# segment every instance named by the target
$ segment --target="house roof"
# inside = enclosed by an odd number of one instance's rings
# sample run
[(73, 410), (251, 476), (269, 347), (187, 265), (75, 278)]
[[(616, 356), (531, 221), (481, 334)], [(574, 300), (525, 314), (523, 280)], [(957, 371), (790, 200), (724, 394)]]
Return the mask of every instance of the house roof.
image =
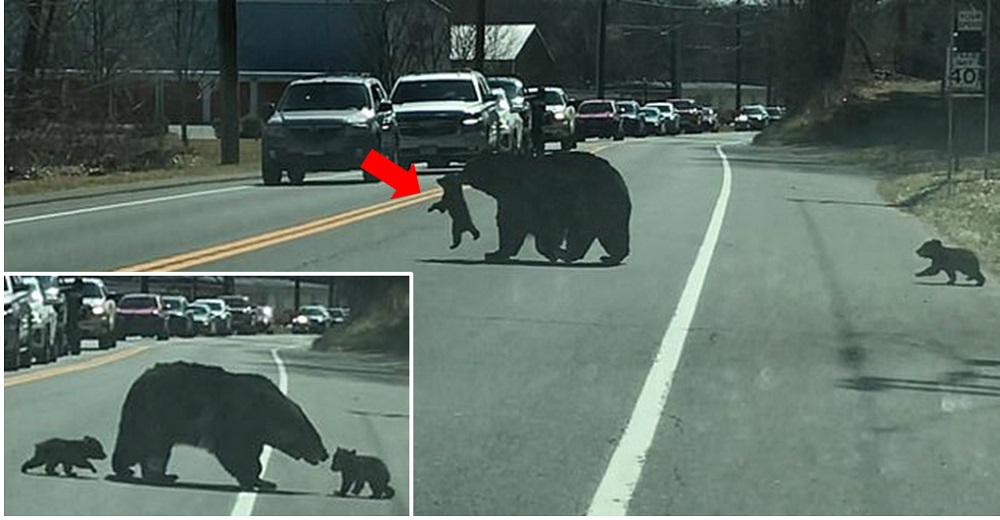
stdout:
[[(491, 24), (486, 26), (486, 37), (485, 60), (490, 61), (510, 61), (516, 59), (537, 27), (535, 24)], [(475, 55), (475, 25), (452, 25), (451, 30), (451, 60), (473, 60)]]

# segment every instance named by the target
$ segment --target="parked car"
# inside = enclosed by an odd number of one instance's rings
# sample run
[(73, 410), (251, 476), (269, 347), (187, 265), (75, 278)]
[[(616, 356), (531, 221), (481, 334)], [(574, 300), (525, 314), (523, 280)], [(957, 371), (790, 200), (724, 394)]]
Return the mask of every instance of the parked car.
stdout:
[(58, 343), (62, 338), (60, 331), (59, 314), (55, 306), (58, 302), (46, 297), (43, 287), (38, 279), (32, 276), (25, 276), (21, 278), (28, 288), (29, 297), (28, 301), (31, 309), (31, 331), (30, 342), (33, 361), (42, 364), (53, 362), (59, 357), (59, 350), (64, 350)]
[(65, 295), (58, 285), (58, 277), (49, 275), (39, 275), (34, 277), (39, 283), (46, 304), (52, 306), (56, 314), (57, 326), (55, 332), (56, 355), (60, 357), (64, 355), (71, 354), (69, 340), (67, 333), (68, 320), (67, 307), (67, 303)]
[(643, 136), (652, 135), (665, 135), (667, 132), (667, 119), (664, 113), (655, 107), (649, 106), (639, 108), (639, 116), (644, 120), (644, 131)]
[(503, 88), (512, 112), (520, 116), (522, 123), (522, 138), (518, 149), (527, 154), (531, 149), (530, 134), (533, 122), (531, 116), (531, 108), (526, 96), (526, 88), (524, 83), (520, 78), (511, 76), (494, 76), (486, 78), (490, 89)]
[(580, 137), (577, 126), (577, 110), (572, 100), (567, 96), (562, 88), (547, 86), (542, 88), (541, 95), (544, 99), (545, 111), (545, 118), (542, 131), (545, 142), (559, 142), (562, 150), (569, 150), (575, 148)]
[(784, 117), (786, 112), (786, 108), (782, 106), (766, 106), (765, 109), (768, 115), (769, 122), (776, 122), (782, 120)]
[(624, 139), (624, 127), (621, 112), (617, 105), (616, 101), (608, 99), (591, 99), (581, 103), (578, 111), (577, 122), (579, 135), (582, 140), (590, 137), (611, 138), (618, 140)]
[[(280, 184), (283, 170), (292, 184), (302, 184), (307, 172), (358, 169), (372, 148), (393, 160), (398, 160), (399, 134), (393, 108), (380, 81), (372, 77), (338, 75), (295, 80), (288, 85), (265, 125), (261, 142), (261, 170), (264, 185)], [(379, 179), (363, 171), (365, 181), (374, 182)]]
[(521, 116), (513, 111), (508, 101), (504, 89), (496, 88), (493, 92), (497, 100), (499, 135), (500, 142), (499, 147), (500, 151), (517, 155), (521, 155), (524, 151), (522, 147), (524, 136), (524, 124)]
[(4, 370), (14, 370), (31, 365), (31, 313), (29, 288), (19, 277), (4, 275)]
[(694, 99), (684, 98), (667, 99), (674, 107), (680, 117), (680, 123), (681, 131), (686, 132), (701, 132), (703, 128), (702, 115), (701, 109), (699, 105)]
[[(100, 350), (116, 347), (117, 337), (115, 333), (117, 305), (113, 295), (107, 289), (103, 281), (99, 278), (81, 277), (83, 297), (81, 312), (78, 323), (82, 339), (97, 339)], [(57, 281), (61, 292), (69, 289), (75, 281), (75, 277), (59, 277)]]
[(719, 116), (716, 110), (710, 105), (702, 105), (702, 117), (703, 131), (714, 132), (719, 132), (721, 124), (720, 126)]
[(745, 130), (761, 130), (766, 127), (769, 121), (769, 116), (764, 106), (760, 105), (748, 105), (742, 107), (734, 120), (734, 129), (738, 131)]
[(189, 304), (186, 297), (178, 295), (163, 295), (161, 298), (167, 318), (168, 328), (171, 336), (192, 337), (196, 335), (195, 324), (191, 315), (187, 312)]
[(651, 102), (644, 106), (656, 108), (663, 113), (666, 121), (666, 129), (668, 134), (672, 135), (676, 135), (681, 132), (680, 117), (672, 103), (663, 101), (659, 102)]
[(645, 120), (639, 114), (640, 105), (636, 101), (627, 100), (623, 101), (617, 101), (620, 110), (623, 123), (623, 127), (625, 135), (635, 137), (646, 135)]
[(209, 309), (209, 322), (213, 328), (212, 335), (229, 335), (233, 333), (233, 317), (228, 305), (224, 300), (217, 298), (202, 298), (194, 301), (193, 304), (201, 304), (205, 306)]
[(397, 80), (392, 90), (391, 99), (396, 111), (400, 135), (400, 164), (407, 168), (411, 163), (427, 162), (430, 167), (446, 167), (453, 161), (463, 162), (481, 155), (498, 151), (498, 114), (495, 97), (482, 74), (472, 71), (403, 75)]
[(170, 335), (168, 320), (168, 314), (159, 295), (142, 293), (125, 294), (118, 302), (116, 330), (118, 339), (125, 339), (130, 336), (154, 337), (161, 341), (169, 339)]
[(187, 306), (185, 313), (192, 321), (196, 335), (219, 335), (224, 326), (222, 318), (212, 313), (208, 305), (200, 303), (192, 303)]
[(327, 329), (331, 323), (331, 316), (326, 307), (319, 305), (307, 305), (299, 308), (298, 312), (291, 322), (293, 333), (321, 333)]
[(235, 333), (250, 334), (257, 334), (257, 314), (249, 297), (242, 295), (225, 295), (218, 297), (226, 302), (232, 316), (232, 328)]

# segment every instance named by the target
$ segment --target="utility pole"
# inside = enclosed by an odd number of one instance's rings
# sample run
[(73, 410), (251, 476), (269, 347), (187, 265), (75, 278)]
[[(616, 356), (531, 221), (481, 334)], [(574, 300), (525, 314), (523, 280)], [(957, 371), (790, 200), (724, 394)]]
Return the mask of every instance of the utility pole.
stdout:
[(604, 98), (605, 79), (605, 70), (606, 66), (605, 61), (606, 33), (606, 23), (607, 0), (601, 0), (599, 15), (598, 49), (596, 77), (597, 87), (597, 98)]
[(735, 108), (737, 112), (742, 105), (742, 34), (741, 15), (743, 0), (736, 0), (735, 4), (736, 12), (736, 68), (735, 91)]
[(475, 62), (475, 69), (484, 73), (485, 58), (486, 20), (486, 0), (477, 0), (476, 23)]
[(236, 0), (218, 0), (219, 41), (221, 60), (220, 72), (221, 78), (221, 94), (222, 102), (220, 151), (222, 164), (239, 164), (239, 125), (238, 100), (237, 32)]
[(682, 97), (682, 81), (680, 72), (681, 52), (681, 39), (680, 32), (681, 28), (679, 23), (676, 9), (670, 9), (671, 29), (671, 90), (673, 99)]
[(984, 52), (985, 50), (984, 76), (984, 179), (991, 179), (989, 167), (990, 139), (990, 131), (991, 83), (991, 52), (992, 42), (991, 38), (992, 14), (992, 8), (993, 0), (986, 0)]

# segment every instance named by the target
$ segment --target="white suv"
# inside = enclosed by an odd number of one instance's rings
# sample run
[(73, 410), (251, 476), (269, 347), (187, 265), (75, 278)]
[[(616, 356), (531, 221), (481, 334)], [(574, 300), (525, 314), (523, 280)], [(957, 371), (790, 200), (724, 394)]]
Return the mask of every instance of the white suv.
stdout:
[(400, 139), (400, 166), (407, 169), (411, 163), (426, 162), (432, 167), (447, 167), (451, 161), (466, 161), (477, 156), (497, 151), (499, 144), (499, 117), (496, 100), (483, 74), (473, 71), (405, 75), (398, 79), (394, 86), (391, 97), (399, 127)]

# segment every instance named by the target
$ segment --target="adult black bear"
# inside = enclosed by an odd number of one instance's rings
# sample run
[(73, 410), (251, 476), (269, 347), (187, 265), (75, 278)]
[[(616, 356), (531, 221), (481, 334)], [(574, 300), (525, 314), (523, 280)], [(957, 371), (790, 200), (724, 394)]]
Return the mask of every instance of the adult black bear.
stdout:
[[(486, 261), (503, 262), (518, 254), (528, 233), (534, 235), (537, 251), (551, 261), (574, 262), (584, 257), (596, 238), (608, 254), (600, 258), (604, 264), (619, 264), (629, 253), (630, 239), (629, 224), (632, 207), (628, 189), (620, 173), (605, 160), (592, 154), (573, 152), (533, 158), (506, 156), (489, 156), (470, 161), (460, 175), (461, 181), (497, 199), (498, 250), (485, 255)], [(561, 247), (565, 239), (566, 248)]]
[(356, 450), (348, 450), (338, 447), (333, 456), (331, 470), (335, 472), (341, 472), (342, 477), (340, 490), (334, 493), (340, 496), (345, 496), (349, 489), (355, 495), (359, 494), (367, 482), (371, 488), (371, 498), (376, 499), (384, 498), (391, 499), (395, 494), (395, 490), (388, 483), (390, 479), (390, 474), (384, 462), (376, 457), (364, 455), (357, 455)]
[(203, 448), (214, 454), (225, 470), (235, 477), (242, 489), (273, 489), (277, 486), (260, 478), (261, 468), (259, 457), (265, 443), (294, 458), (316, 465), (330, 457), (316, 430), (300, 407), (285, 395), (267, 378), (254, 374), (230, 373), (219, 367), (183, 362), (156, 365), (145, 372), (132, 384), (122, 408), (117, 440), (112, 459), (113, 472), (120, 478), (132, 478), (132, 466), (139, 463), (144, 481), (172, 483), (178, 476), (165, 473), (172, 447), (181, 444)]
[(98, 439), (86, 435), (82, 440), (50, 439), (35, 445), (35, 451), (33, 456), (21, 466), (21, 472), (26, 472), (31, 469), (44, 465), (44, 472), (49, 475), (55, 475), (57, 466), (62, 465), (63, 473), (67, 476), (76, 476), (72, 468), (77, 467), (96, 472), (96, 468), (90, 463), (88, 459), (99, 460), (107, 459), (102, 445)]
[(978, 286), (984, 285), (985, 278), (980, 269), (978, 259), (971, 250), (959, 248), (951, 248), (943, 246), (940, 240), (933, 239), (924, 243), (916, 251), (917, 255), (926, 258), (931, 259), (932, 263), (929, 267), (917, 273), (918, 277), (935, 275), (944, 270), (948, 278), (948, 285), (954, 284), (956, 279), (955, 271), (965, 274), (968, 280), (976, 280)]

